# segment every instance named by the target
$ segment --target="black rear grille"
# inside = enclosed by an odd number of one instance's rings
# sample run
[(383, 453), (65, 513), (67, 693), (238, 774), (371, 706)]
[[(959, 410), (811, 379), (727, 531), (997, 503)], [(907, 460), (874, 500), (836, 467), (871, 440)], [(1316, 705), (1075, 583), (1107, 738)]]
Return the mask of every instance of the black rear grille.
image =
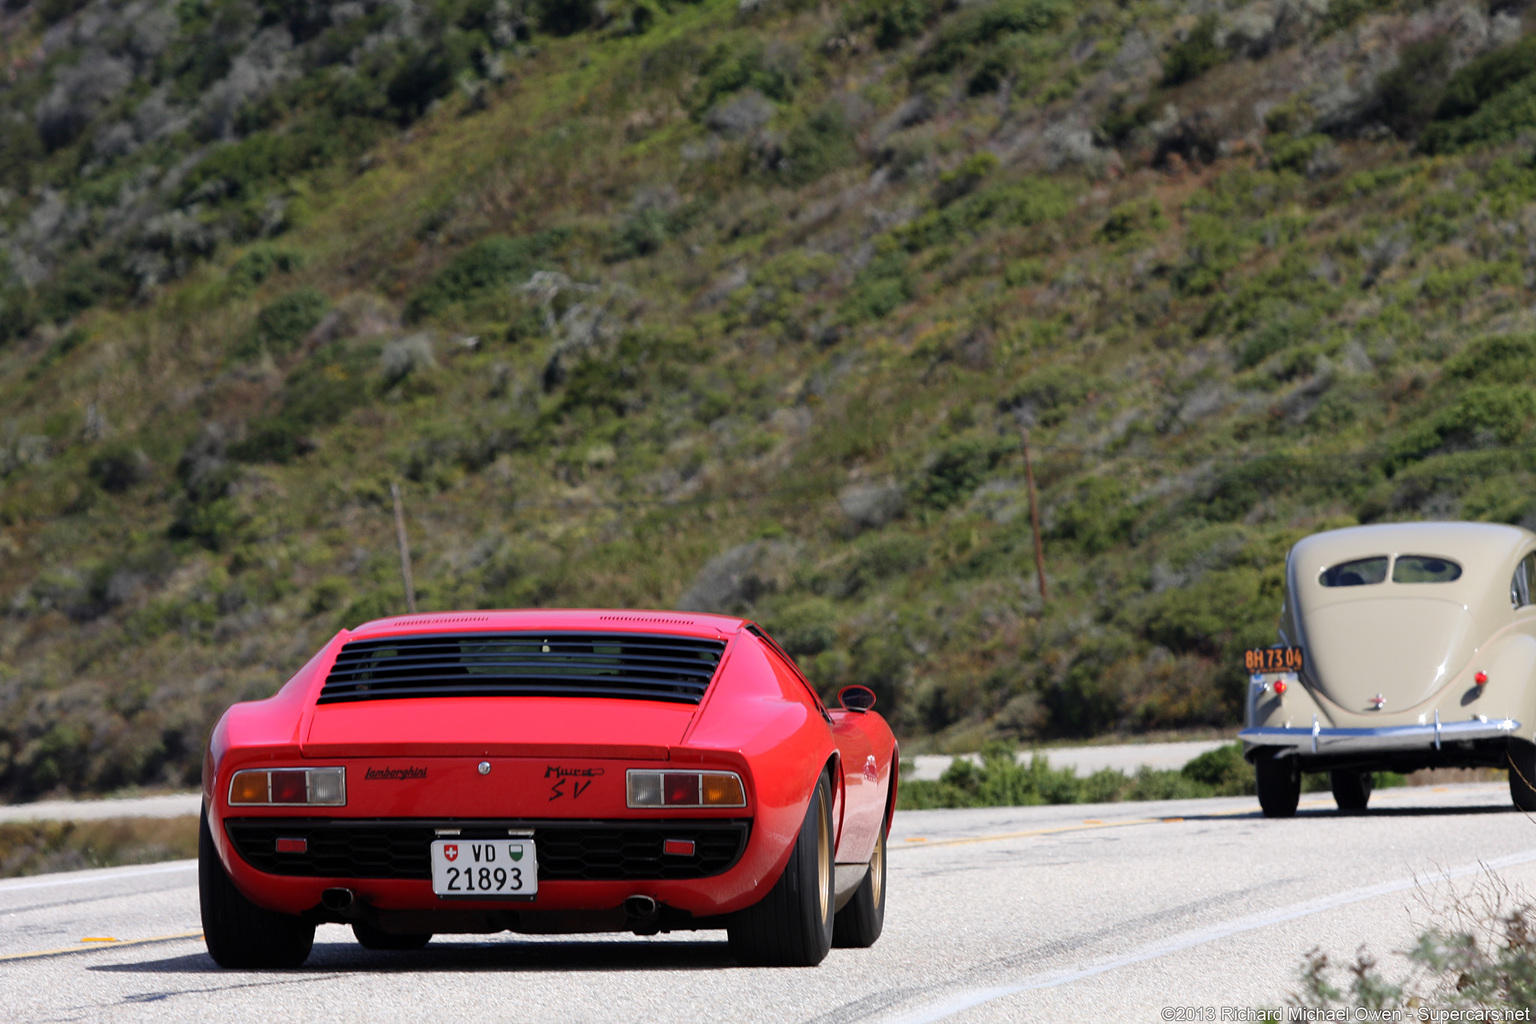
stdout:
[(399, 698), (505, 696), (606, 697), (698, 704), (717, 668), (725, 646), (724, 641), (680, 636), (622, 633), (523, 632), (446, 634), (354, 640), (343, 646), (317, 700), (321, 704)]
[[(736, 864), (746, 844), (751, 822), (744, 819), (656, 821), (482, 821), (366, 820), (262, 819), (226, 819), (225, 828), (239, 856), (260, 871), (281, 875), (346, 879), (431, 879), (429, 849), (438, 829), (458, 829), (461, 840), (506, 838), (509, 829), (532, 830), (540, 881), (693, 879), (719, 874)], [(277, 838), (307, 839), (307, 853), (276, 853)], [(668, 840), (693, 841), (693, 855), (663, 854), (663, 843)]]

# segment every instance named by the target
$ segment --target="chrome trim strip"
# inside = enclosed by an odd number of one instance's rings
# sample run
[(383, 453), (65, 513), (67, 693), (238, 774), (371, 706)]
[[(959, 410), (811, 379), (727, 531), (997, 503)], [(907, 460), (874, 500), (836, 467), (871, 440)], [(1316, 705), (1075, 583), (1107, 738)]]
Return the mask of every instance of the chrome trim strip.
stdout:
[(1315, 719), (1311, 727), (1263, 727), (1244, 729), (1238, 733), (1238, 739), (1253, 746), (1275, 746), (1296, 748), (1297, 752), (1310, 745), (1312, 753), (1401, 750), (1432, 746), (1438, 750), (1442, 743), (1508, 737), (1521, 727), (1521, 723), (1510, 718), (1494, 721), (1473, 720), (1442, 723), (1437, 710), (1434, 724), (1363, 728), (1322, 728)]

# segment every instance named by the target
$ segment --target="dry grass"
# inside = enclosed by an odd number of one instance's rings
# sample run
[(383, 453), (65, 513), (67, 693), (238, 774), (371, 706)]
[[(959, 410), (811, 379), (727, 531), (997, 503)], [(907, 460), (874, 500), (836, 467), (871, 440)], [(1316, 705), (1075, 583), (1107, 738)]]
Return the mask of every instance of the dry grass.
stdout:
[(87, 821), (0, 823), (0, 877), (13, 877), (82, 869), (146, 863), (195, 857), (197, 849), (198, 820), (193, 816), (174, 818), (118, 818)]

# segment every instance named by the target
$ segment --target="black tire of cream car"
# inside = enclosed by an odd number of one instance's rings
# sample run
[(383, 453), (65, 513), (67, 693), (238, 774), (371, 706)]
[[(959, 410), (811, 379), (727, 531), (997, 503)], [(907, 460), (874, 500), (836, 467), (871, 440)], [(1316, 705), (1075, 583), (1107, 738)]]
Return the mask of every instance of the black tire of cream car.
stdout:
[(1297, 543), (1287, 557), (1278, 646), (1247, 653), (1250, 672), (1245, 728), (1238, 734), (1255, 769), (1258, 800), (1266, 817), (1287, 817), (1297, 812), (1303, 772), (1327, 772), (1340, 811), (1364, 811), (1370, 797), (1372, 773), (1440, 767), (1508, 768), (1511, 799), (1520, 810), (1536, 811), (1536, 535), (1519, 527), (1482, 523), (1440, 522), (1360, 526), (1314, 534)]

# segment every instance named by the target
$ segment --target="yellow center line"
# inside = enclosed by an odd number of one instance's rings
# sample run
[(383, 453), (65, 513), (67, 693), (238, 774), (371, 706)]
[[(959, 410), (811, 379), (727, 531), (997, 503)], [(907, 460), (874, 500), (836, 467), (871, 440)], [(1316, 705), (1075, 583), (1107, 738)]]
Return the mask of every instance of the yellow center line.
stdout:
[(136, 945), (204, 937), (201, 929), (176, 934), (145, 938), (120, 940), (96, 938), (81, 939), (81, 943), (93, 943), (89, 945), (80, 945), (47, 950), (13, 954), (0, 954), (0, 962), (52, 956)]

